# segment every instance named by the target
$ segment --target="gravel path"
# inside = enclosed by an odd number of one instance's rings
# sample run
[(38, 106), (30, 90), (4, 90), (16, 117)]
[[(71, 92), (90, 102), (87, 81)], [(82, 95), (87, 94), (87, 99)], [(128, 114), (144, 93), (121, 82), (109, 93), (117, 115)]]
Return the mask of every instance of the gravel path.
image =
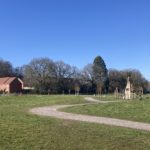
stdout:
[[(106, 117), (100, 117), (85, 115), (76, 114), (64, 112), (59, 111), (59, 109), (64, 108), (76, 106), (88, 105), (86, 104), (77, 104), (75, 105), (59, 105), (44, 107), (40, 107), (31, 109), (30, 112), (37, 115), (46, 116), (54, 117), (56, 118), (70, 120), (81, 121), (93, 123), (103, 124), (107, 125), (111, 125), (121, 127), (136, 129), (141, 130), (150, 131), (150, 124), (146, 123), (142, 123), (138, 122), (125, 120), (119, 119), (110, 118)], [(92, 98), (86, 98), (84, 99), (92, 103), (103, 103), (118, 102), (116, 101), (102, 101), (96, 100)], [(89, 102), (88, 104), (90, 104)]]

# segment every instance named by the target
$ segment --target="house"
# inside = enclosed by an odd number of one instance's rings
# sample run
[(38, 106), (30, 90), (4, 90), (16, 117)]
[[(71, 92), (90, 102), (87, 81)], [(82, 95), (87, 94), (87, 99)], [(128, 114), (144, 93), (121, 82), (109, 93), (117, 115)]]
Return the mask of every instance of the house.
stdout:
[(0, 78), (0, 91), (2, 91), (8, 93), (21, 93), (23, 88), (23, 81), (20, 79), (16, 77), (2, 77), (4, 78)]

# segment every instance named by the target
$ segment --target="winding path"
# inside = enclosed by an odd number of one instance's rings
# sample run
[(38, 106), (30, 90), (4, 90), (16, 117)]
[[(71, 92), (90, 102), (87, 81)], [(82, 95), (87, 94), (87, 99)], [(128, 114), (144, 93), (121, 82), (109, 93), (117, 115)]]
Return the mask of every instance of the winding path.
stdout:
[(96, 100), (92, 98), (86, 98), (84, 99), (92, 103), (89, 103), (85, 104), (67, 105), (57, 105), (45, 107), (40, 107), (31, 109), (30, 112), (37, 115), (46, 116), (54, 117), (60, 119), (73, 120), (78, 121), (82, 121), (86, 122), (102, 124), (115, 126), (129, 128), (141, 130), (150, 131), (150, 124), (146, 123), (142, 123), (138, 122), (125, 120), (119, 119), (110, 118), (106, 117), (100, 117), (85, 115), (76, 114), (64, 112), (59, 111), (59, 109), (64, 108), (70, 107), (77, 106), (87, 105), (95, 103), (105, 103), (118, 102), (116, 101), (102, 101)]

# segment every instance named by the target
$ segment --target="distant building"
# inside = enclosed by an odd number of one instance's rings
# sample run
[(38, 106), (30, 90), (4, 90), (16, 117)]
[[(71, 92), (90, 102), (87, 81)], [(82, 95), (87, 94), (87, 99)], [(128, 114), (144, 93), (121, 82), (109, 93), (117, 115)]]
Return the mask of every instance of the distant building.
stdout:
[(23, 88), (23, 81), (20, 79), (16, 77), (2, 77), (4, 78), (0, 78), (0, 91), (3, 91), (5, 93), (21, 93)]

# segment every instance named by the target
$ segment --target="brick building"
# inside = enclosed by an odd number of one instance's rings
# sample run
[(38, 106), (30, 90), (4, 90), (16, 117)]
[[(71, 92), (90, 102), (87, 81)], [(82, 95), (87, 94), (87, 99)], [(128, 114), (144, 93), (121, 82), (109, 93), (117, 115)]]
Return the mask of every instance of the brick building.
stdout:
[(0, 78), (0, 91), (3, 91), (7, 93), (21, 93), (23, 88), (23, 81), (20, 79), (16, 77), (2, 77), (4, 78)]

